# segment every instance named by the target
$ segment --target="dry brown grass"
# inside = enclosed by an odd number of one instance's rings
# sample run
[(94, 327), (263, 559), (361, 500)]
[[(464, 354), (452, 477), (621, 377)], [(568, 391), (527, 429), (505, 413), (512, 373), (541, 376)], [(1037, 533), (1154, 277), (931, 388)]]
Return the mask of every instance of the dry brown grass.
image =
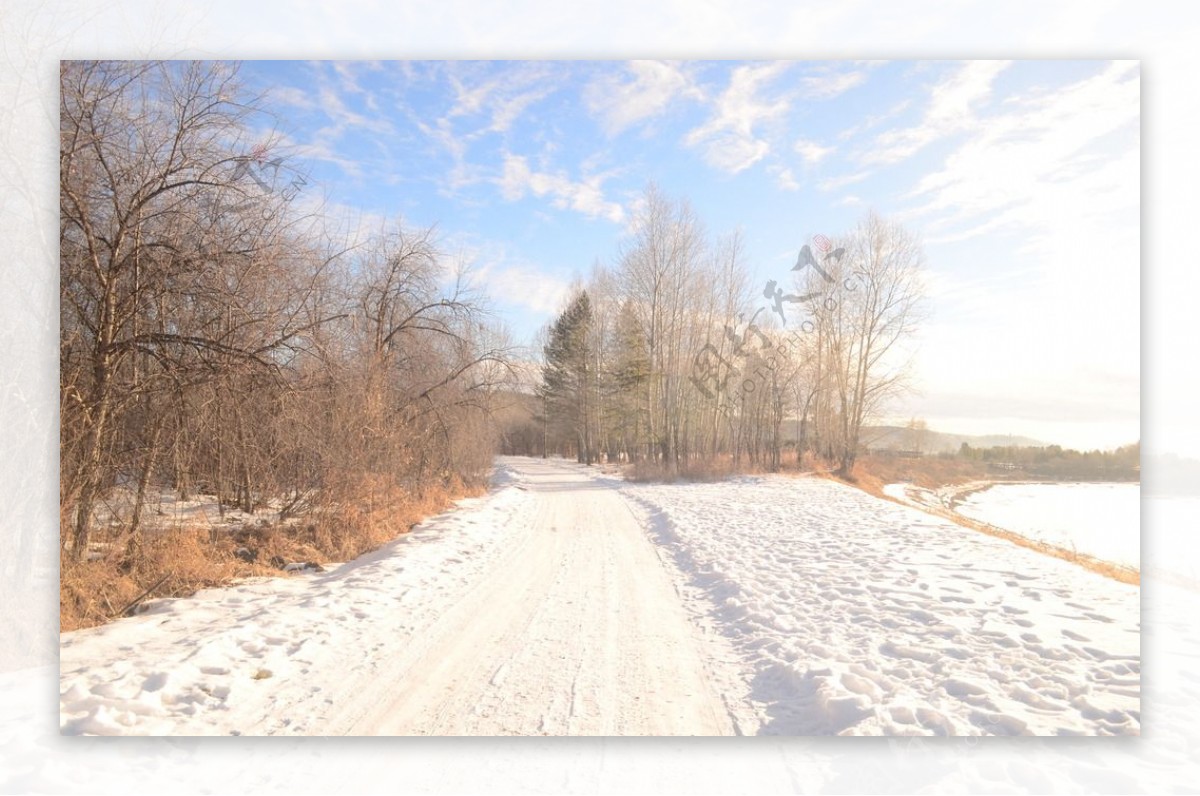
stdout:
[(993, 525), (968, 518), (948, 510), (925, 509), (929, 512), (949, 520), (957, 524), (1010, 542), (1062, 560), (1068, 561), (1088, 570), (1120, 582), (1136, 585), (1140, 585), (1140, 573), (1137, 569), (1101, 560), (1074, 550), (1066, 549), (1019, 535)]
[(990, 471), (985, 463), (966, 459), (933, 457), (909, 458), (873, 456), (863, 456), (857, 460), (852, 474), (857, 482), (882, 484), (909, 481), (918, 486), (931, 489), (985, 479), (994, 480), (1003, 480), (1002, 476)]
[[(158, 598), (187, 596), (203, 588), (225, 585), (239, 578), (258, 576), (284, 576), (273, 562), (346, 562), (388, 543), (426, 518), (448, 508), (455, 499), (481, 494), (485, 488), (465, 485), (452, 477), (442, 487), (428, 488), (416, 495), (394, 486), (386, 489), (377, 484), (361, 483), (357, 499), (346, 489), (340, 499), (294, 524), (249, 526), (233, 533), (202, 528), (147, 531), (136, 545), (128, 536), (96, 534), (94, 549), (103, 556), (87, 562), (76, 562), (66, 555), (60, 556), (60, 628), (62, 632), (98, 625), (123, 616), (133, 603)], [(234, 554), (242, 546), (255, 556), (252, 564)]]
[(121, 616), (139, 598), (183, 596), (204, 588), (227, 583), (235, 577), (266, 573), (263, 567), (246, 563), (234, 557), (234, 541), (227, 536), (214, 543), (207, 529), (184, 529), (158, 532), (143, 537), (139, 543), (129, 539), (100, 539), (98, 546), (108, 551), (102, 558), (78, 563), (65, 556), (60, 557), (60, 625), (62, 631), (97, 625)]
[(680, 466), (677, 472), (672, 472), (664, 465), (648, 461), (643, 461), (628, 466), (625, 470), (625, 479), (634, 482), (659, 482), (679, 480), (697, 482), (716, 482), (738, 475), (767, 473), (766, 469), (754, 466), (744, 459), (735, 466), (732, 455), (727, 454), (707, 459), (694, 459)]

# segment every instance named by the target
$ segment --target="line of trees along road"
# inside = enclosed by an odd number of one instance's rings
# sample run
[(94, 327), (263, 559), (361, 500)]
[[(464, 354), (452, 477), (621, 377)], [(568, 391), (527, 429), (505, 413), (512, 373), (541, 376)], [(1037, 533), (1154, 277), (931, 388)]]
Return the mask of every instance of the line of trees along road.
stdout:
[[(487, 475), (495, 445), (498, 394), (511, 386), (507, 344), (479, 297), (453, 275), (432, 231), (389, 222), (364, 234), (339, 233), (326, 218), (277, 135), (254, 135), (273, 122), (238, 84), (236, 67), (221, 63), (71, 61), (60, 65), (60, 516), (63, 562), (86, 561), (96, 529), (105, 531), (104, 551), (123, 550), (135, 560), (143, 540), (146, 507), (160, 489), (184, 499), (203, 493), (250, 514), (268, 502), (286, 517), (309, 516), (326, 550), (355, 551), (336, 536), (352, 533), (354, 512), (383, 513), (420, 495), (446, 493)], [(859, 429), (904, 385), (905, 344), (918, 317), (920, 249), (903, 230), (872, 215), (830, 245), (844, 254), (798, 270), (786, 296), (789, 324), (777, 324), (769, 293), (751, 284), (739, 234), (712, 238), (690, 205), (649, 186), (613, 266), (598, 266), (545, 333), (542, 385), (533, 397), (541, 432), (520, 435), (521, 452), (556, 450), (591, 463), (600, 458), (650, 463), (670, 473), (722, 457), (769, 469), (782, 466), (784, 422), (796, 421), (800, 453), (813, 452), (849, 473), (857, 454)]]
[[(590, 280), (574, 290), (562, 312), (545, 332), (543, 374), (538, 393), (543, 452), (552, 451), (589, 463), (597, 460), (649, 462), (665, 473), (685, 472), (721, 457), (773, 470), (783, 466), (783, 424), (791, 419), (797, 427), (796, 457), (810, 452), (848, 476), (859, 453), (861, 428), (906, 387), (912, 336), (921, 317), (923, 256), (918, 242), (902, 228), (872, 213), (807, 263), (798, 261), (791, 292), (780, 288), (778, 306), (771, 308), (772, 287), (752, 288), (739, 234), (711, 240), (687, 201), (670, 199), (653, 185), (648, 188), (614, 267), (596, 266)], [(524, 434), (520, 452), (535, 452), (532, 434)], [(792, 317), (785, 326), (773, 318), (786, 305)]]
[(493, 451), (487, 416), (497, 388), (507, 377), (505, 344), (477, 296), (451, 278), (432, 231), (391, 223), (355, 240), (334, 233), (307, 197), (305, 176), (291, 168), (277, 137), (259, 140), (250, 132), (271, 122), (238, 84), (236, 68), (222, 63), (63, 62), (60, 69), (61, 524), (64, 560), (83, 560), (100, 516), (111, 517), (118, 504), (118, 537), (139, 544), (144, 503), (152, 489), (169, 487), (185, 498), (202, 491), (251, 513), (267, 499), (282, 505), (285, 515), (317, 511), (327, 521), (340, 506), (374, 506), (486, 476)]

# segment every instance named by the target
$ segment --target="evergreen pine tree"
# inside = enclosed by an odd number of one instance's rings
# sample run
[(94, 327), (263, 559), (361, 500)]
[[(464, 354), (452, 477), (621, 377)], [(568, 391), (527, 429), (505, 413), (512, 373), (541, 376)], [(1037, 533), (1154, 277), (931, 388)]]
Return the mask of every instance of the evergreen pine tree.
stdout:
[(591, 303), (586, 291), (581, 291), (571, 301), (552, 326), (548, 343), (544, 349), (543, 383), (541, 389), (546, 409), (548, 421), (558, 440), (574, 438), (577, 459), (582, 463), (592, 464), (595, 454), (592, 443), (590, 397), (595, 377), (588, 343), (592, 317)]

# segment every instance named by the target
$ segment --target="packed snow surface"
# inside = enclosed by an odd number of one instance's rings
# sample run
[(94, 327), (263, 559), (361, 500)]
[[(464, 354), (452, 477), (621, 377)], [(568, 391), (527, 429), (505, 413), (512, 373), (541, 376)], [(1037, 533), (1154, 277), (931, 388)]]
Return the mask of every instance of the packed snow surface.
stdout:
[(524, 460), (500, 467), (497, 491), (419, 526), (396, 543), (325, 573), (253, 582), (156, 603), (148, 613), (98, 628), (63, 634), (60, 644), (62, 733), (234, 734), (669, 735), (733, 733), (733, 722), (712, 682), (686, 611), (643, 528), (617, 490), (563, 464)]
[(672, 548), (695, 607), (708, 602), (722, 632), (734, 641), (762, 722), (757, 732), (775, 734), (1120, 734), (1140, 732), (1139, 590), (1073, 565), (829, 481), (772, 477), (709, 485), (651, 485), (626, 487), (626, 494), (658, 508), (656, 527), (660, 542)]
[(494, 492), (429, 521), (380, 551), (326, 572), (251, 582), (152, 604), (146, 613), (98, 628), (62, 634), (60, 673), (61, 731), (68, 734), (1137, 734), (1140, 730), (1139, 589), (830, 481), (802, 478), (744, 478), (716, 484), (629, 484), (562, 460), (501, 459)]

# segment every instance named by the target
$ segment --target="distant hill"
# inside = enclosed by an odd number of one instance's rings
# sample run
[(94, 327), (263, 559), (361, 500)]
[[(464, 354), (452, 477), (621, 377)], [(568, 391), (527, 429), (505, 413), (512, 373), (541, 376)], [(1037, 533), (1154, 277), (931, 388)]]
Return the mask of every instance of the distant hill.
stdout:
[[(1049, 443), (1026, 437), (1011, 435), (965, 435), (926, 430), (920, 433), (919, 449), (924, 453), (958, 452), (963, 442), (974, 448), (1010, 447), (1047, 447)], [(867, 448), (891, 450), (912, 450), (917, 447), (914, 432), (904, 427), (890, 426), (864, 426), (861, 435), (862, 442)]]

